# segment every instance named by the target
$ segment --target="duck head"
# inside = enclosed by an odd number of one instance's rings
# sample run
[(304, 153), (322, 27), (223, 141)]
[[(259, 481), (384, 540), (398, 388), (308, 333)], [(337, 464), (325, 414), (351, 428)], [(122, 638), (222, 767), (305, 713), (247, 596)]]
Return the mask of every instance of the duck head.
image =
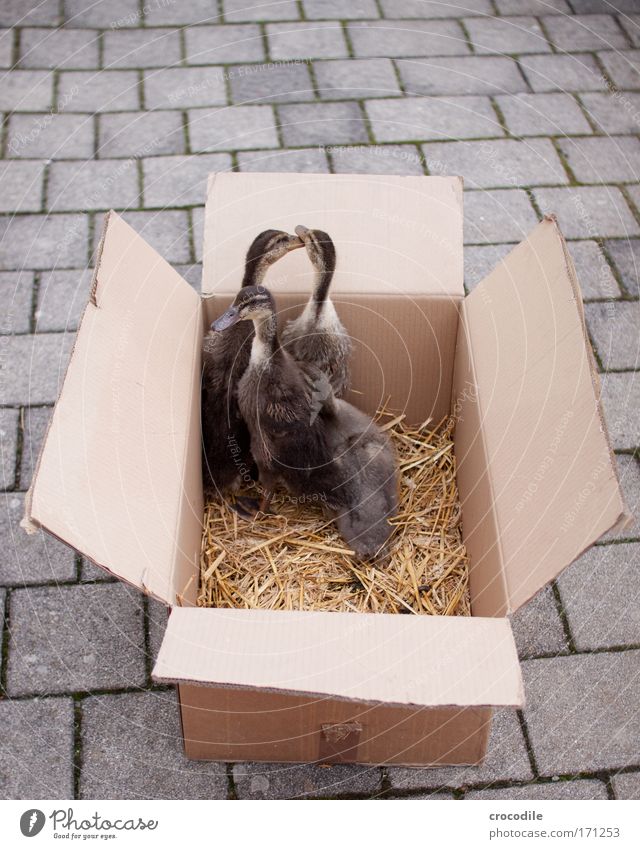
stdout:
[(303, 243), (310, 259), (316, 270), (322, 273), (333, 273), (336, 265), (336, 251), (333, 241), (327, 233), (321, 230), (310, 229), (302, 225), (298, 225), (295, 229), (295, 233)]
[(223, 331), (241, 321), (248, 320), (259, 321), (271, 317), (275, 312), (275, 304), (272, 294), (263, 286), (248, 286), (240, 289), (232, 305), (216, 320), (211, 325), (211, 329), (215, 331)]
[(269, 267), (292, 250), (303, 247), (304, 243), (300, 237), (280, 230), (265, 230), (256, 237), (250, 246), (245, 259), (245, 272), (242, 286), (255, 286), (261, 283)]

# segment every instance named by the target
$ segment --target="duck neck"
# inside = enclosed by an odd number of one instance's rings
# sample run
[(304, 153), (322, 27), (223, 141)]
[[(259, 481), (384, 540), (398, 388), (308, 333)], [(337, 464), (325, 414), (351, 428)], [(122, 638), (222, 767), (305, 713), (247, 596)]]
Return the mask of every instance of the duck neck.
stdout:
[(249, 286), (256, 286), (261, 285), (266, 275), (268, 265), (262, 261), (262, 257), (257, 257), (246, 260), (245, 267), (242, 283), (242, 288)]
[(271, 312), (265, 317), (258, 318), (254, 319), (255, 336), (252, 343), (251, 354), (251, 363), (255, 366), (266, 367), (271, 361), (274, 355), (279, 348), (279, 341), (277, 331), (277, 321), (275, 313)]
[(334, 274), (334, 270), (331, 266), (330, 268), (322, 268), (317, 270), (313, 294), (312, 299), (315, 316), (317, 320), (322, 313), (324, 305), (327, 301), (330, 285)]

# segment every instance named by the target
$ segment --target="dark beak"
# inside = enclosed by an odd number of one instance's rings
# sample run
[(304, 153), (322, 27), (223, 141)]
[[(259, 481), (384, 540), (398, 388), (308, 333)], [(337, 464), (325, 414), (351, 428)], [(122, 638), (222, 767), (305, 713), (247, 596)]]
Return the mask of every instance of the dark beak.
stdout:
[(211, 329), (215, 331), (223, 331), (240, 321), (240, 315), (237, 307), (231, 306), (230, 308), (211, 324)]

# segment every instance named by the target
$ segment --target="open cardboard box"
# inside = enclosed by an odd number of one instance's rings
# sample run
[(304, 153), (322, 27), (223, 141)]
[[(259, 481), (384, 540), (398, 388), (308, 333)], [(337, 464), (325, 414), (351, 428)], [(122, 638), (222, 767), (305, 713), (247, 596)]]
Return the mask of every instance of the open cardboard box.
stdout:
[[(575, 270), (554, 219), (546, 218), (466, 299), (463, 292), (462, 186), (459, 178), (225, 173), (211, 176), (208, 189), (202, 298), (114, 212), (108, 216), (90, 298), (29, 495), (25, 526), (44, 528), (121, 579), (173, 607), (153, 676), (178, 685), (186, 754), (193, 758), (231, 761), (349, 761), (416, 765), (480, 763), (486, 751), (492, 708), (524, 704), (522, 679), (508, 615), (522, 606), (609, 528), (627, 519), (599, 403), (599, 385), (587, 339)], [(339, 264), (332, 291), (343, 321), (357, 342), (353, 365), (354, 401), (372, 414), (386, 399), (413, 422), (453, 415), (464, 537), (469, 552), (472, 618), (196, 608), (203, 503), (200, 452), (200, 344), (205, 327), (228, 306), (241, 280), (244, 254), (255, 234), (270, 226), (291, 232), (297, 223), (329, 230), (337, 245)], [(282, 316), (291, 317), (308, 297), (313, 271), (302, 249), (275, 264), (265, 282), (274, 289)]]

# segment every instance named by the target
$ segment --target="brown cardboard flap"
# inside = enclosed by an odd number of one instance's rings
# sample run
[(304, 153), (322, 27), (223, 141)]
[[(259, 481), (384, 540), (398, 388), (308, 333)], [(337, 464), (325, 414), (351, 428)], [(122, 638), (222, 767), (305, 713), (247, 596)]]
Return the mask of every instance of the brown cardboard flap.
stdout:
[[(263, 229), (274, 228), (292, 232), (297, 224), (327, 231), (335, 242), (338, 260), (332, 287), (333, 294), (432, 295), (459, 298), (463, 296), (462, 184), (458, 177), (418, 177), (385, 175), (250, 173), (222, 172), (210, 176), (206, 209), (203, 269), (203, 295), (235, 295), (242, 276), (246, 247)], [(314, 271), (304, 248), (290, 253), (270, 269), (264, 283), (276, 293), (311, 293)]]
[[(479, 423), (482, 429), (492, 504), (497, 529), (509, 611), (515, 611), (558, 574), (607, 530), (625, 518), (626, 514), (599, 401), (599, 382), (585, 329), (581, 297), (573, 266), (554, 218), (547, 218), (466, 298), (463, 311), (476, 384)], [(470, 516), (464, 511), (465, 534)]]
[(202, 492), (200, 455), (199, 358), (202, 325), (200, 299), (187, 283), (120, 217), (112, 212), (107, 219), (91, 297), (83, 316), (76, 343), (37, 468), (27, 504), (27, 520), (46, 529), (110, 572), (170, 604), (197, 568), (202, 522)]
[(330, 696), (355, 701), (424, 706), (522, 706), (523, 700), (521, 673), (509, 620), (501, 618), (452, 617), (283, 611), (173, 608), (153, 674), (156, 681), (184, 682), (267, 691)]

